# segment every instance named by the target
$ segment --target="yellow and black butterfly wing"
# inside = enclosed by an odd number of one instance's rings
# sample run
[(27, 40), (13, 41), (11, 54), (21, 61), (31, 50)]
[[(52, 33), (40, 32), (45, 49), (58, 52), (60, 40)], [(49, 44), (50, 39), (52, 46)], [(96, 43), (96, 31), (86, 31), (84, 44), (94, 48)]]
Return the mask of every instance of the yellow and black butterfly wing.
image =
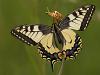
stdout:
[[(48, 54), (53, 55), (54, 53), (58, 53), (59, 51), (59, 50), (56, 46), (54, 41), (54, 39), (55, 41), (54, 36), (52, 32), (48, 34), (43, 37), (39, 43), (39, 48), (41, 53), (43, 53), (42, 56), (42, 57), (47, 59), (53, 60), (52, 57), (52, 56), (45, 55), (43, 52), (47, 52)], [(50, 58), (51, 58), (52, 59), (50, 59)]]
[(60, 59), (58, 57), (58, 52), (60, 51), (57, 47), (55, 43), (54, 33), (50, 32), (50, 33), (44, 36), (41, 40), (38, 45), (38, 48), (41, 54), (42, 58), (49, 60), (51, 63), (52, 71), (53, 69), (53, 64)]
[(11, 30), (11, 34), (19, 39), (29, 45), (37, 45), (44, 36), (45, 35), (49, 33), (50, 32), (50, 28), (45, 25), (41, 25), (35, 24), (37, 25), (22, 25), (18, 26)]
[(56, 46), (54, 40), (55, 42), (54, 37), (53, 29), (49, 27), (48, 27), (45, 25), (35, 24), (37, 25), (24, 25), (18, 26), (13, 29), (12, 28), (11, 34), (19, 39), (29, 45), (37, 45), (40, 53), (41, 53), (42, 58), (43, 58), (47, 59), (51, 61), (52, 69), (53, 71), (53, 66), (54, 62), (58, 60), (58, 55), (56, 54), (60, 51), (59, 50)]
[[(42, 48), (44, 48), (44, 50), (51, 54), (59, 52), (59, 51), (55, 44), (55, 40), (53, 30), (52, 28), (48, 27), (45, 25), (23, 25), (19, 26), (15, 27), (17, 28), (12, 29), (11, 34), (18, 38), (19, 39), (27, 44), (32, 45), (38, 45), (40, 50), (41, 47)], [(48, 56), (47, 58), (49, 59)]]
[(65, 53), (66, 57), (64, 58), (68, 59), (72, 59), (76, 57), (76, 56), (79, 52), (82, 46), (82, 41), (78, 34), (76, 34), (73, 30), (69, 29), (65, 29), (61, 30), (61, 32), (63, 37), (62, 42), (63, 40), (63, 49), (61, 50), (64, 50), (66, 54)]
[(93, 13), (95, 9), (95, 6), (93, 5), (85, 5), (87, 6), (83, 6), (79, 8), (78, 9), (73, 11), (72, 13), (68, 15), (63, 19), (62, 20), (59, 24), (60, 29), (61, 28), (65, 28), (65, 27), (70, 29), (83, 31), (84, 30), (87, 28), (88, 24), (89, 23)]
[[(70, 14), (61, 20), (57, 26), (55, 26), (55, 28), (57, 32), (56, 35), (59, 36), (60, 33), (60, 38), (58, 38), (58, 42), (59, 40), (62, 41), (61, 43), (63, 47), (62, 48), (64, 49), (61, 49), (65, 51), (66, 59), (68, 58), (72, 58), (77, 57), (75, 56), (79, 53), (82, 43), (82, 41), (78, 34), (77, 34), (72, 30), (78, 30), (83, 31), (87, 27), (93, 13), (95, 9), (95, 6), (93, 5), (85, 5), (87, 6), (83, 6), (74, 11)], [(59, 34), (57, 34), (58, 33), (59, 31)]]

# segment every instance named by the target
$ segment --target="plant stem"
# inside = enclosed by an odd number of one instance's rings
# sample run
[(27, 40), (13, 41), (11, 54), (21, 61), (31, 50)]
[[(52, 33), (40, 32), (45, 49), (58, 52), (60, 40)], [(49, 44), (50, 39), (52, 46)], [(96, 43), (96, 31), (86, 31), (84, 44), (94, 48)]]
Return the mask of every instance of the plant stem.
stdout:
[(62, 75), (63, 67), (64, 67), (64, 63), (65, 59), (63, 57), (62, 62), (58, 75)]

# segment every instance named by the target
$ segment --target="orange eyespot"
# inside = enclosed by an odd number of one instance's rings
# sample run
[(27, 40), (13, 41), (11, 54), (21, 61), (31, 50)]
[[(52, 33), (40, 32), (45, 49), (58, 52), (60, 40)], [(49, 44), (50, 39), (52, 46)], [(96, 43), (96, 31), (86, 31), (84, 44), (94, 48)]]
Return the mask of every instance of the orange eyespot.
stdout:
[(66, 53), (63, 49), (63, 51), (58, 53), (58, 57), (61, 59), (66, 58)]

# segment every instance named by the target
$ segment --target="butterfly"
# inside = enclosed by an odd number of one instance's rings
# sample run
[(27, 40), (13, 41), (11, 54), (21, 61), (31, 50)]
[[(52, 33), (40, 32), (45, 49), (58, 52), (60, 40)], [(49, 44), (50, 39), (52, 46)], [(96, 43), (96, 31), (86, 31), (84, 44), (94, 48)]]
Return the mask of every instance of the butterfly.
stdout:
[[(95, 6), (91, 4), (90, 5), (86, 5), (79, 8), (73, 11), (73, 12), (69, 14), (64, 17), (63, 16), (62, 14), (57, 11), (51, 12), (48, 11), (47, 14), (53, 18), (53, 21), (52, 26), (50, 26), (42, 24), (37, 24), (25, 25), (21, 25), (16, 27), (11, 30), (11, 34), (16, 37), (20, 40), (24, 42), (29, 45), (34, 46), (36, 45), (38, 47), (39, 53), (40, 53), (42, 58), (49, 60), (51, 63), (51, 65), (53, 70), (53, 65), (55, 62), (69, 59), (73, 59), (77, 57), (75, 56), (80, 53), (79, 52), (82, 47), (82, 42), (81, 38), (78, 34), (74, 32), (74, 30), (83, 31), (86, 29), (90, 21), (92, 16), (95, 9)], [(58, 43), (61, 47), (60, 49), (58, 45)]]

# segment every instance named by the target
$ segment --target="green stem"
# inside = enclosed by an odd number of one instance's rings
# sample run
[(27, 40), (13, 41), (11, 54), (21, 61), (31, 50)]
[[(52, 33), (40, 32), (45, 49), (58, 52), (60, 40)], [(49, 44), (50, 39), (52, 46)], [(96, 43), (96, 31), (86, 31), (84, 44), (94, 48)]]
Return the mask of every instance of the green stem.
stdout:
[(65, 59), (63, 57), (62, 62), (58, 75), (62, 75), (63, 67), (64, 67), (64, 63)]

